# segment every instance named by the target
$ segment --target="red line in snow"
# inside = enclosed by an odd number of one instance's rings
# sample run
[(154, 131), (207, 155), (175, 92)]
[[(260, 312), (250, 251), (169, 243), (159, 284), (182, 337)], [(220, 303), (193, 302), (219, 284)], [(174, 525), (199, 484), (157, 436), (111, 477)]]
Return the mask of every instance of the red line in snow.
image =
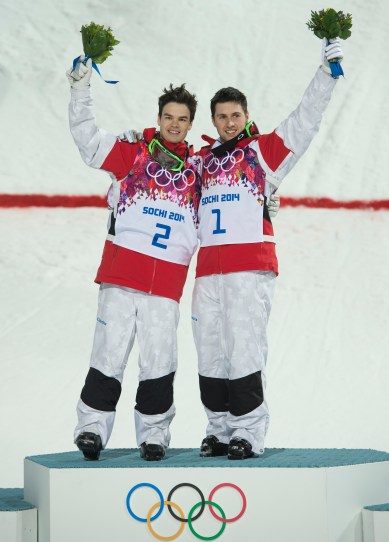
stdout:
[(313, 198), (309, 197), (297, 198), (284, 196), (281, 196), (281, 207), (288, 207), (286, 206), (294, 207), (301, 206), (315, 208), (340, 209), (339, 208), (355, 210), (353, 209), (362, 210), (378, 210), (389, 209), (389, 200), (382, 199), (380, 200), (360, 200), (338, 201), (327, 198)]
[(82, 195), (56, 195), (34, 194), (0, 194), (0, 207), (7, 208), (17, 207), (21, 208), (32, 207), (64, 207), (68, 208), (89, 207), (107, 207), (107, 201), (106, 197), (95, 195), (86, 196)]
[[(0, 208), (17, 208), (40, 207), (63, 207), (67, 208), (90, 207), (99, 207), (103, 208), (107, 207), (106, 197), (97, 195), (57, 195), (35, 194), (0, 194)], [(281, 196), (281, 207), (295, 207), (299, 206), (313, 208), (364, 210), (382, 210), (389, 209), (389, 200), (360, 200), (338, 201), (328, 198), (321, 198), (305, 197), (299, 198), (293, 197)]]

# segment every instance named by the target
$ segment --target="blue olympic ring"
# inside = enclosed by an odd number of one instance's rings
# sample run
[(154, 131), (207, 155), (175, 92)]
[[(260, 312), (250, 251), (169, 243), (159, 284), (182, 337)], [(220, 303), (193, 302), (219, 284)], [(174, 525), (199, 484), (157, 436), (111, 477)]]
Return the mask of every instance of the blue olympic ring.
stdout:
[(160, 502), (160, 507), (156, 514), (149, 520), (153, 521), (158, 518), (161, 514), (163, 510), (164, 506), (164, 499), (162, 494), (160, 490), (154, 485), (150, 483), (139, 483), (132, 488), (129, 492), (126, 499), (126, 503), (127, 509), (129, 513), (135, 520), (146, 523), (148, 518), (142, 518), (136, 515), (132, 510), (130, 506), (130, 500), (131, 496), (138, 488), (143, 487), (149, 487), (155, 490), (159, 496)]

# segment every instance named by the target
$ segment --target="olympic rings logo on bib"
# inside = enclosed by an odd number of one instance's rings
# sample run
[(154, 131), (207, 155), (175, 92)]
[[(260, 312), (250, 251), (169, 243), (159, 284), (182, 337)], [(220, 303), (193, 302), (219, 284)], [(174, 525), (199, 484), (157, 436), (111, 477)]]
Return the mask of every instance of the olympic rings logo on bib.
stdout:
[(166, 169), (156, 162), (150, 162), (147, 164), (146, 171), (147, 175), (154, 180), (157, 185), (161, 187), (167, 187), (171, 182), (176, 191), (183, 191), (193, 185), (196, 177), (195, 172), (191, 169), (187, 169), (177, 172), (171, 172), (170, 170)]
[(216, 173), (220, 167), (223, 172), (227, 173), (232, 170), (235, 166), (243, 160), (244, 156), (244, 151), (238, 148), (231, 152), (227, 152), (223, 158), (219, 158), (215, 156), (211, 153), (206, 156), (204, 162), (204, 167), (209, 174), (212, 175)]
[[(198, 487), (190, 483), (181, 483), (173, 487), (170, 491), (166, 500), (164, 500), (162, 493), (154, 484), (144, 482), (136, 485), (128, 492), (126, 500), (127, 510), (132, 517), (139, 522), (146, 523), (151, 534), (158, 540), (168, 541), (176, 539), (183, 531), (186, 523), (194, 536), (201, 540), (214, 540), (222, 535), (225, 529), (227, 523), (231, 523), (236, 521), (242, 517), (245, 512), (247, 503), (245, 494), (237, 485), (230, 483), (223, 483), (219, 484), (212, 489), (207, 500), (205, 500), (203, 493)], [(224, 511), (221, 506), (212, 500), (214, 495), (219, 489), (224, 487), (229, 487), (237, 491), (241, 497), (242, 501), (242, 506), (240, 512), (232, 518), (227, 518)], [(150, 488), (155, 491), (159, 499), (148, 511), (144, 517), (137, 516), (131, 507), (131, 499), (134, 493), (139, 489), (145, 487)], [(204, 511), (206, 505), (207, 505), (213, 517), (222, 524), (219, 530), (215, 535), (206, 537), (199, 534), (193, 527), (193, 522), (200, 518)], [(176, 533), (170, 536), (163, 536), (157, 533), (151, 524), (161, 515), (165, 505), (172, 517), (181, 523)], [(192, 506), (186, 519), (182, 508), (177, 504), (171, 500), (175, 491), (183, 487), (188, 487), (194, 489), (200, 497), (200, 501)], [(215, 507), (219, 514), (215, 512)], [(198, 508), (199, 510), (195, 515)]]

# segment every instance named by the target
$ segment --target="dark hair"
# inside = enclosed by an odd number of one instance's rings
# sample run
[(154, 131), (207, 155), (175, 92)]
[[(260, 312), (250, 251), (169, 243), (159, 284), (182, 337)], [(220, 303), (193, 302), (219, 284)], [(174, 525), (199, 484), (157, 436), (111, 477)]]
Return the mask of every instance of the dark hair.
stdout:
[(171, 102), (188, 105), (187, 106), (190, 112), (190, 121), (192, 122), (195, 116), (197, 106), (197, 102), (195, 94), (191, 94), (188, 90), (185, 89), (185, 84), (182, 84), (181, 86), (173, 88), (172, 82), (167, 90), (165, 87), (162, 95), (158, 98), (159, 115), (161, 118), (163, 107)]
[(212, 118), (214, 118), (216, 106), (217, 103), (235, 102), (240, 104), (245, 114), (247, 113), (247, 100), (245, 95), (240, 91), (232, 87), (223, 88), (216, 92), (210, 103)]

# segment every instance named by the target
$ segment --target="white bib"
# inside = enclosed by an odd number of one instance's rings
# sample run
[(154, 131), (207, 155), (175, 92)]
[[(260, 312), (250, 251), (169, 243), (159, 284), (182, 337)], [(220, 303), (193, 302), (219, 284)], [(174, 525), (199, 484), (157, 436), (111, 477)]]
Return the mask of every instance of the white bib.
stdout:
[(117, 214), (115, 228), (115, 237), (114, 244), (160, 259), (184, 265), (188, 265), (197, 247), (197, 238), (195, 226), (190, 212), (185, 206), (181, 207), (166, 199), (153, 200), (141, 195), (132, 201), (125, 211)]
[(207, 188), (203, 187), (198, 213), (199, 219), (199, 226), (198, 235), (202, 247), (219, 245), (263, 242), (263, 197), (257, 190), (253, 192), (248, 189), (247, 184), (240, 180), (230, 186), (226, 184), (215, 184)]

